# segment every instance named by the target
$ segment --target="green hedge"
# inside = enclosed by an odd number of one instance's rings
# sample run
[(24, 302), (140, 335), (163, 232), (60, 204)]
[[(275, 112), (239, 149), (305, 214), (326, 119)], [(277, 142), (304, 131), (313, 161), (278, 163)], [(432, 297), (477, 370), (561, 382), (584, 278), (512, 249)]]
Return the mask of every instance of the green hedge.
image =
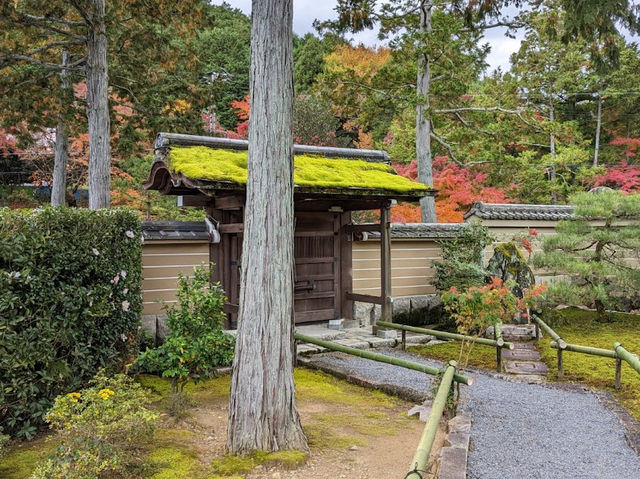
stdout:
[(19, 437), (31, 437), (43, 423), (43, 416), (57, 395), (81, 388), (100, 368), (115, 369), (132, 360), (139, 329), (141, 306), (141, 226), (136, 212), (119, 209), (93, 211), (81, 209), (47, 208), (34, 210), (18, 210), (0, 209), (0, 424), (8, 434)]

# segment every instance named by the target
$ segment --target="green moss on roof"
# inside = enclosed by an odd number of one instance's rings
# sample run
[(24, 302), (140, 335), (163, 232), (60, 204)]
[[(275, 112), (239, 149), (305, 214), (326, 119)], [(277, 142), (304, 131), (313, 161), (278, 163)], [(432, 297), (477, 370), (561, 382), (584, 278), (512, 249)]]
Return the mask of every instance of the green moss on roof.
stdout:
[[(296, 155), (294, 159), (294, 182), (296, 186), (346, 188), (350, 187), (380, 189), (403, 193), (414, 191), (426, 191), (428, 187), (396, 174), (389, 165), (352, 159), (330, 158), (313, 155)], [(247, 181), (247, 151), (241, 151), (217, 149), (201, 146), (191, 147), (172, 147), (170, 154), (171, 169), (190, 178), (217, 181), (229, 181), (244, 185)]]

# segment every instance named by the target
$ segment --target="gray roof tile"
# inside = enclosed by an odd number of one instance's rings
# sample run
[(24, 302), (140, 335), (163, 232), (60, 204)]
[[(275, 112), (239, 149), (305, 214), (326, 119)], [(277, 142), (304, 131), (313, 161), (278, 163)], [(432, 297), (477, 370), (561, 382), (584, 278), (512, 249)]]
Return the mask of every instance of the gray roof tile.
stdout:
[(525, 204), (500, 204), (476, 202), (464, 216), (465, 219), (475, 216), (483, 219), (502, 220), (528, 220), (557, 221), (571, 218), (573, 213), (573, 206), (569, 205), (547, 205)]

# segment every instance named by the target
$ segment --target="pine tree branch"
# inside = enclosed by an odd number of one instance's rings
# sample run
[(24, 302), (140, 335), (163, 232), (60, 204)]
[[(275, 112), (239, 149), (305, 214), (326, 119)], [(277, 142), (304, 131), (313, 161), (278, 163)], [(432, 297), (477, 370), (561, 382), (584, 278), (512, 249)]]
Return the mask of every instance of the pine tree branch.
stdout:
[(21, 13), (18, 15), (30, 23), (49, 23), (49, 22), (67, 26), (70, 27), (83, 27), (87, 24), (84, 22), (73, 21), (55, 17), (49, 16), (50, 15), (40, 17), (38, 16), (27, 14)]
[(26, 62), (41, 66), (49, 69), (58, 71), (67, 70), (83, 71), (83, 65), (86, 61), (86, 58), (84, 57), (77, 61), (68, 65), (63, 65), (39, 60), (27, 55), (13, 54), (0, 57), (0, 70), (19, 62)]
[(454, 114), (459, 121), (466, 127), (470, 129), (474, 130), (489, 136), (496, 137), (497, 135), (493, 132), (492, 132), (478, 128), (468, 122), (459, 112), (455, 112)]
[(452, 161), (453, 161), (458, 165), (462, 167), (465, 165), (457, 159), (452, 150), (452, 147), (441, 137), (435, 133), (432, 128), (430, 135), (432, 139), (433, 139), (443, 147), (446, 149)]
[(471, 27), (461, 29), (459, 32), (464, 33), (469, 33), (478, 31), (482, 31), (502, 27), (506, 27), (510, 29), (515, 28), (522, 28), (526, 26), (525, 22), (517, 20), (511, 21), (498, 21), (494, 23), (487, 24), (483, 24), (475, 25)]
[(524, 118), (520, 110), (511, 110), (496, 106), (490, 107), (465, 107), (448, 109), (434, 110), (434, 113), (441, 114), (453, 114), (465, 112), (499, 112), (516, 116), (525, 124), (533, 128), (537, 131), (542, 132), (543, 130), (538, 127)]
[[(56, 41), (49, 43), (29, 52), (23, 54), (27, 56), (32, 56), (50, 49), (57, 46), (72, 46), (83, 45), (84, 41), (77, 40), (73, 41)], [(0, 59), (2, 58), (0, 55)]]

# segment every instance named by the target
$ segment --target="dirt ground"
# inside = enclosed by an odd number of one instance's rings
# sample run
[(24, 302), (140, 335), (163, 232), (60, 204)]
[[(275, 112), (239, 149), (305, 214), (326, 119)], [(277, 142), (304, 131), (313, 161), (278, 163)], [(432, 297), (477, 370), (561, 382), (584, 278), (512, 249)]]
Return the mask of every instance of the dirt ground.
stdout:
[[(213, 477), (227, 477), (253, 479), (331, 478), (368, 479), (386, 479), (404, 476), (407, 472), (424, 427), (423, 423), (414, 418), (407, 418), (407, 412), (414, 404), (378, 392), (355, 386), (321, 373), (298, 369), (296, 373), (298, 406), (303, 426), (309, 441), (310, 453), (305, 463), (293, 469), (291, 464), (257, 464), (249, 471), (221, 474), (215, 467), (216, 460), (225, 457), (225, 447), (228, 409), (226, 396), (205, 399), (200, 391), (192, 393), (197, 406), (188, 410), (186, 418), (176, 423), (172, 418), (165, 418), (164, 427), (168, 431), (177, 429), (191, 431), (194, 435), (187, 435), (189, 447), (197, 451), (197, 459), (204, 468), (213, 463)], [(444, 434), (440, 430), (431, 458), (435, 458), (443, 442)]]

